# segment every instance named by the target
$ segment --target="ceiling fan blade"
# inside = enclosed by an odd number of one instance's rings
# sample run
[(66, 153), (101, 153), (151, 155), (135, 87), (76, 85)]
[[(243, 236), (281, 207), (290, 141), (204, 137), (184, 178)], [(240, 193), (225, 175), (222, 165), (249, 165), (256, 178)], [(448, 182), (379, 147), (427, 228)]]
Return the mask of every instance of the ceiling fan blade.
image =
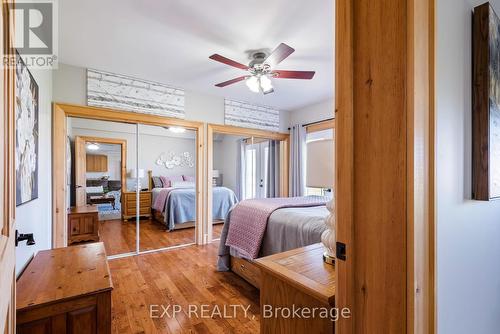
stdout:
[(313, 78), (315, 74), (315, 71), (295, 71), (281, 70), (272, 71), (276, 78), (293, 79), (304, 79), (309, 80)]
[(238, 82), (239, 82), (244, 80), (249, 77), (247, 76), (243, 76), (230, 80), (214, 85), (221, 88)]
[(284, 43), (281, 43), (270, 55), (265, 61), (265, 63), (269, 65), (273, 68), (280, 63), (295, 51), (296, 50)]
[(245, 65), (232, 60), (223, 56), (216, 54), (214, 54), (209, 57), (209, 58), (216, 61), (223, 63), (230, 66), (245, 70), (247, 70), (250, 68), (249, 67)]

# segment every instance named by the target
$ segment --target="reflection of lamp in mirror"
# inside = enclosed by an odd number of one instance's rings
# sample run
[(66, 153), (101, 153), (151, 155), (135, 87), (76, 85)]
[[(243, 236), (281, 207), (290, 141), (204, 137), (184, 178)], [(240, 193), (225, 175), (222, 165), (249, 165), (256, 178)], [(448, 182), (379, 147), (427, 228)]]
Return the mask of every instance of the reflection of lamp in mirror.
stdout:
[[(327, 189), (332, 189), (334, 185), (334, 149), (333, 140), (328, 139), (313, 141), (307, 143), (307, 149), (306, 182), (307, 187)], [(325, 252), (323, 256), (325, 263), (334, 264), (335, 258), (336, 236), (335, 207), (334, 197), (327, 203), (327, 208), (330, 213), (326, 220), (327, 229), (321, 234), (321, 240), (325, 248)]]
[(131, 178), (136, 180), (136, 190), (141, 190), (141, 177), (142, 179), (145, 175), (145, 173), (144, 169), (132, 169), (128, 171)]
[(212, 184), (213, 186), (217, 186), (217, 181), (220, 176), (220, 171), (218, 170), (213, 170), (212, 175), (212, 180), (213, 180)]

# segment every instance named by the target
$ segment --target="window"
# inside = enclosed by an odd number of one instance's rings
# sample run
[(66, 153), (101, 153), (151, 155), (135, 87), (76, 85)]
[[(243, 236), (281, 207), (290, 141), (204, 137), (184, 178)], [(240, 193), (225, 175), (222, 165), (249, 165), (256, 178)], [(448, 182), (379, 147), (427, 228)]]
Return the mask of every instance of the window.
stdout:
[[(328, 129), (312, 132), (308, 132), (306, 139), (306, 144), (315, 141), (323, 140), (328, 139), (334, 139), (334, 129)], [(330, 189), (311, 187), (306, 187), (305, 195), (308, 196), (312, 195), (325, 196), (332, 196), (332, 192), (328, 190)], [(307, 176), (307, 169), (305, 173)], [(307, 155), (305, 159), (308, 159)]]

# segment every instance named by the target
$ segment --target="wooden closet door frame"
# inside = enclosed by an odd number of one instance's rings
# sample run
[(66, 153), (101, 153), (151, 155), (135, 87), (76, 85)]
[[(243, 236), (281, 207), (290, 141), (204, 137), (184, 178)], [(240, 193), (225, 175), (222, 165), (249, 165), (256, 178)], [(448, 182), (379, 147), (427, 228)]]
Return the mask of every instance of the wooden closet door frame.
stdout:
[(53, 248), (67, 246), (66, 175), (66, 155), (67, 117), (72, 117), (135, 124), (140, 124), (158, 126), (177, 126), (196, 131), (196, 209), (195, 240), (197, 244), (203, 244), (203, 225), (204, 217), (203, 195), (205, 186), (204, 169), (205, 163), (203, 151), (205, 146), (204, 139), (204, 123), (154, 115), (122, 111), (104, 108), (59, 103), (53, 102), (52, 146), (53, 152), (52, 160), (53, 166), (53, 215), (52, 244)]
[[(435, 261), (435, 8), (435, 0), (393, 0), (381, 1), (359, 0), (336, 0), (335, 80), (336, 84), (336, 163), (336, 201), (337, 241), (347, 244), (347, 261), (336, 261), (337, 284), (336, 307), (350, 307), (353, 316), (349, 319), (340, 318), (336, 325), (336, 333), (432, 333), (436, 332)], [(397, 145), (396, 156), (389, 156), (390, 148), (380, 151), (380, 143), (392, 143), (403, 140), (403, 145)], [(394, 193), (394, 207), (380, 202), (380, 198), (388, 199), (387, 188)], [(362, 213), (360, 199), (366, 200), (363, 206), (372, 216)], [(400, 171), (390, 178), (389, 171)]]

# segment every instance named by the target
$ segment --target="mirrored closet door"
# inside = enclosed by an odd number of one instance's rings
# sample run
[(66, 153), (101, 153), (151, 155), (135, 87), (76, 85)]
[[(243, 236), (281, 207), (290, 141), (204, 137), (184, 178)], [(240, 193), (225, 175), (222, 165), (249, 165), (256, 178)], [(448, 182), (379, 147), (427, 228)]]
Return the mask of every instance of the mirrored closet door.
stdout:
[(132, 209), (133, 197), (128, 196), (130, 189), (134, 189), (133, 171), (137, 165), (137, 125), (117, 122), (67, 117), (67, 156), (68, 178), (67, 190), (68, 224), (68, 245), (92, 241), (103, 241), (108, 257), (137, 252), (136, 211)]
[(212, 240), (219, 240), (224, 221), (232, 206), (242, 200), (248, 199), (269, 198), (287, 196), (286, 191), (283, 187), (286, 176), (282, 172), (286, 158), (286, 142), (282, 140), (255, 137), (243, 134), (213, 133), (212, 138), (212, 186), (211, 209)]
[(145, 252), (195, 243), (197, 212), (196, 201), (196, 169), (197, 165), (196, 146), (197, 131), (177, 126), (155, 126), (139, 124), (138, 129), (138, 174), (140, 178), (139, 195), (140, 211), (139, 228), (140, 251)]

